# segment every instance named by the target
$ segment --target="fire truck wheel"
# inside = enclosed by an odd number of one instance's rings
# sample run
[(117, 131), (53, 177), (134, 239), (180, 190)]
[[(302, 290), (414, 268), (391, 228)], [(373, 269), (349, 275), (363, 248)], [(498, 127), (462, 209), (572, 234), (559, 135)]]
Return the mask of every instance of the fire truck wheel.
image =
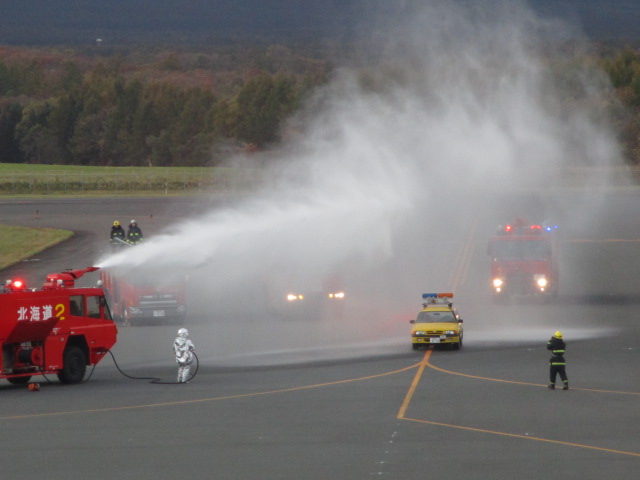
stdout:
[(7, 378), (7, 381), (12, 384), (17, 385), (23, 385), (28, 383), (31, 378), (31, 376), (21, 376), (23, 377), (19, 377)]
[(86, 359), (82, 349), (75, 345), (71, 345), (66, 348), (64, 355), (64, 362), (63, 369), (58, 373), (58, 377), (61, 382), (67, 384), (71, 384), (80, 383), (84, 378), (86, 370)]

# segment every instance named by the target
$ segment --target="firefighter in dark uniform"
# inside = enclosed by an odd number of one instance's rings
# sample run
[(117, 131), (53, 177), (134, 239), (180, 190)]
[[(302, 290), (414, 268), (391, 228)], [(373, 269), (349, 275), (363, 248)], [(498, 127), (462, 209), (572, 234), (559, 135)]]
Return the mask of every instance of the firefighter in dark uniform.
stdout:
[(555, 389), (555, 383), (558, 373), (563, 383), (563, 390), (569, 390), (568, 380), (565, 369), (566, 362), (564, 356), (566, 345), (563, 340), (563, 336), (560, 331), (556, 331), (547, 344), (547, 350), (552, 351), (552, 356), (550, 359), (550, 381), (548, 387), (550, 389)]
[(122, 245), (117, 239), (124, 241), (126, 241), (126, 233), (124, 229), (121, 225), (119, 221), (115, 220), (111, 229), (110, 236), (110, 240), (111, 246), (114, 251), (118, 249)]
[(143, 234), (141, 230), (137, 225), (137, 223), (133, 218), (129, 225), (127, 232), (127, 240), (130, 244), (134, 245), (140, 243), (143, 239)]

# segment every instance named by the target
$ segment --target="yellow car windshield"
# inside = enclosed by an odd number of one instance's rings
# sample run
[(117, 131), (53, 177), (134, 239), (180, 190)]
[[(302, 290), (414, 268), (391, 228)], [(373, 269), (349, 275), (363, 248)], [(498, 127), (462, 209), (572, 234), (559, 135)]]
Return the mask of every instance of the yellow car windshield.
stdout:
[(454, 315), (451, 311), (420, 311), (417, 317), (416, 323), (458, 323)]

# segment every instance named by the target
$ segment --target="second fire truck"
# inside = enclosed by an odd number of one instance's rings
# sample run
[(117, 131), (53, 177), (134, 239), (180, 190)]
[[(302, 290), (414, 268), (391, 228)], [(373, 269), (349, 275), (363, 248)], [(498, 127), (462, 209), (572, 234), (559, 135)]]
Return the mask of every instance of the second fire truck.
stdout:
[(517, 220), (512, 224), (500, 226), (495, 234), (489, 241), (488, 251), (490, 263), (491, 287), (495, 296), (500, 297), (506, 295), (548, 295), (557, 296), (559, 285), (559, 246), (557, 226), (549, 226), (538, 224), (530, 224), (521, 220)]

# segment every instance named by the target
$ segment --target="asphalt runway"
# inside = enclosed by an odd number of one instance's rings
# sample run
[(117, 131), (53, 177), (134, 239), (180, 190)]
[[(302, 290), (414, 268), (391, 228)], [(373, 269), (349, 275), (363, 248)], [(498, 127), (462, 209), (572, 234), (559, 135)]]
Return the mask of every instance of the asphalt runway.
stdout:
[[(154, 384), (150, 377), (172, 382), (177, 370), (170, 351), (176, 326), (121, 327), (113, 354), (88, 373), (85, 384), (66, 386), (42, 378), (39, 393), (0, 380), (2, 479), (19, 479), (32, 474), (54, 479), (111, 478), (330, 479), (380, 478), (499, 479), (525, 478), (634, 479), (640, 466), (640, 328), (639, 321), (640, 224), (628, 221), (628, 212), (637, 211), (637, 193), (611, 193), (592, 214), (598, 220), (585, 225), (564, 216), (569, 234), (563, 238), (563, 287), (557, 301), (516, 301), (497, 306), (487, 294), (486, 226), (512, 211), (498, 209), (457, 227), (444, 255), (429, 258), (428, 267), (456, 292), (457, 305), (465, 321), (465, 345), (461, 351), (443, 349), (411, 351), (408, 322), (420, 303), (409, 303), (393, 321), (374, 323), (385, 328), (378, 334), (348, 327), (349, 317), (317, 326), (331, 342), (314, 342), (308, 325), (303, 322), (261, 323), (251, 317), (231, 324), (224, 318), (199, 319), (189, 326), (200, 359), (196, 377), (188, 385)], [(0, 200), (0, 224), (69, 228), (78, 233), (73, 239), (2, 272), (7, 278), (20, 274), (37, 283), (49, 272), (91, 265), (102, 253), (111, 223), (135, 218), (149, 237), (204, 209), (225, 206), (220, 199), (164, 198), (156, 199), (62, 200)], [(547, 339), (559, 327), (565, 332), (570, 390), (547, 390)], [(258, 342), (274, 331), (284, 333), (262, 350)], [(546, 199), (543, 207), (563, 216), (553, 201)], [(420, 260), (397, 268), (425, 268)]]

